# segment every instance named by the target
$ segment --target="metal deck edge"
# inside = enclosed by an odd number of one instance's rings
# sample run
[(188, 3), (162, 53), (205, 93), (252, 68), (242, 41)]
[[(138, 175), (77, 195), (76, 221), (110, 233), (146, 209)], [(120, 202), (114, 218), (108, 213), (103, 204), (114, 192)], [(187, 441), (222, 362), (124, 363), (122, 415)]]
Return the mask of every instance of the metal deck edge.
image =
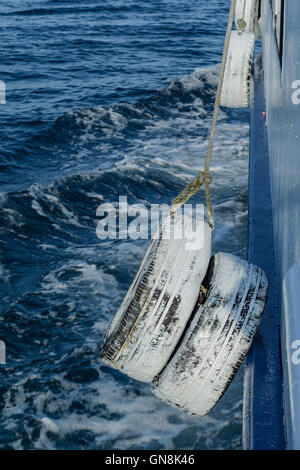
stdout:
[(250, 110), (250, 145), (249, 168), (249, 221), (248, 256), (249, 260), (265, 270), (269, 280), (269, 287), (268, 298), (261, 324), (244, 364), (244, 398), (243, 421), (243, 448), (249, 450), (280, 450), (286, 448), (284, 425), (281, 357), (280, 352), (279, 311), (277, 303), (277, 292), (273, 233), (268, 144), (265, 118), (264, 85), (261, 57), (259, 57), (254, 66), (252, 102)]

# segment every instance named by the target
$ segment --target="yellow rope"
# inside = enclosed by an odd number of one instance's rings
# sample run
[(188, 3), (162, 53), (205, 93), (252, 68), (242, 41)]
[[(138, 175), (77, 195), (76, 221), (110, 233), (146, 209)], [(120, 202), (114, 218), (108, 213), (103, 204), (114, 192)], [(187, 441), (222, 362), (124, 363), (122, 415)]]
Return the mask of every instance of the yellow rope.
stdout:
[(234, 16), (236, 0), (231, 0), (231, 4), (229, 14), (225, 39), (220, 73), (216, 95), (215, 100), (212, 122), (209, 139), (204, 169), (205, 170), (200, 172), (196, 178), (190, 183), (186, 187), (173, 201), (170, 209), (170, 213), (173, 213), (180, 207), (188, 201), (190, 197), (197, 193), (204, 183), (205, 188), (206, 200), (209, 222), (210, 226), (214, 231), (214, 219), (210, 193), (210, 186), (212, 179), (209, 170), (216, 128), (218, 113), (220, 105), (222, 87), (223, 83), (229, 46), (230, 38)]
[(198, 192), (204, 183), (208, 187), (211, 182), (211, 177), (209, 173), (205, 173), (204, 171), (201, 171), (195, 179), (187, 185), (183, 191), (173, 200), (171, 208), (173, 213), (174, 212), (186, 202), (190, 197)]

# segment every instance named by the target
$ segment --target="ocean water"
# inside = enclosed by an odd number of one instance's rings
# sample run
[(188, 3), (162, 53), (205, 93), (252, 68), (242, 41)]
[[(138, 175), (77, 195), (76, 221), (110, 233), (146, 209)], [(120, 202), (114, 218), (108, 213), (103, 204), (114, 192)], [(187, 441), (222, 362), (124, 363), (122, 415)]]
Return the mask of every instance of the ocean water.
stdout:
[[(147, 240), (120, 240), (100, 241), (96, 235), (96, 209), (100, 203), (118, 201), (119, 195), (127, 195), (130, 203), (168, 203), (203, 166), (229, 5), (229, 0), (68, 0), (12, 0), (2, 6), (0, 80), (5, 81), (7, 89), (6, 104), (0, 106), (0, 337), (7, 345), (7, 363), (0, 366), (0, 449), (241, 449), (242, 402), (242, 369), (214, 410), (206, 418), (191, 417), (158, 401), (151, 393), (149, 385), (135, 381), (100, 363), (98, 350), (106, 330), (135, 273), (147, 245)], [(221, 109), (212, 164), (212, 197), (215, 209), (216, 226), (212, 251), (226, 251), (246, 257), (247, 240), (248, 111)], [(204, 202), (202, 192), (194, 200)]]

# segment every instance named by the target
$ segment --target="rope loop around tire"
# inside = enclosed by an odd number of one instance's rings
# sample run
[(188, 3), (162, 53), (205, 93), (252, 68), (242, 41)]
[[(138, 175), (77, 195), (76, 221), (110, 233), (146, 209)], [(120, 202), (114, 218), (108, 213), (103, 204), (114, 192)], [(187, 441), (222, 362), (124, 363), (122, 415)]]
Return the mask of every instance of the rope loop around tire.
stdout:
[(201, 188), (203, 184), (208, 186), (212, 182), (212, 178), (209, 172), (201, 171), (193, 181), (188, 184), (185, 188), (173, 201), (170, 209), (170, 213), (175, 213), (177, 209), (181, 207), (189, 198), (198, 192)]

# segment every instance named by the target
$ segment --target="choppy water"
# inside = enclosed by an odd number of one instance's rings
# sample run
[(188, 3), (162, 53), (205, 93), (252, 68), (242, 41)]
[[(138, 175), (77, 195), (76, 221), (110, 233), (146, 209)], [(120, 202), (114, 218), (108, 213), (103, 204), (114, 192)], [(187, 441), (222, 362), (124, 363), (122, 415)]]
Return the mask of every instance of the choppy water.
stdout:
[[(0, 338), (7, 344), (7, 365), (0, 365), (0, 448), (73, 449), (230, 449), (241, 447), (242, 376), (241, 372), (215, 409), (205, 418), (190, 417), (161, 403), (151, 394), (149, 386), (130, 379), (100, 363), (98, 356), (98, 346), (139, 264), (147, 241), (100, 241), (96, 235), (96, 208), (100, 202), (117, 201), (119, 195), (128, 195), (129, 202), (168, 203), (203, 166), (228, 6), (228, 0), (90, 0), (12, 0), (2, 7), (0, 79), (7, 83), (7, 105), (0, 105), (0, 221), (1, 227), (0, 280)], [(212, 168), (212, 192), (217, 224), (212, 248), (245, 256), (247, 240), (247, 189), (248, 113), (222, 109), (220, 115)]]

